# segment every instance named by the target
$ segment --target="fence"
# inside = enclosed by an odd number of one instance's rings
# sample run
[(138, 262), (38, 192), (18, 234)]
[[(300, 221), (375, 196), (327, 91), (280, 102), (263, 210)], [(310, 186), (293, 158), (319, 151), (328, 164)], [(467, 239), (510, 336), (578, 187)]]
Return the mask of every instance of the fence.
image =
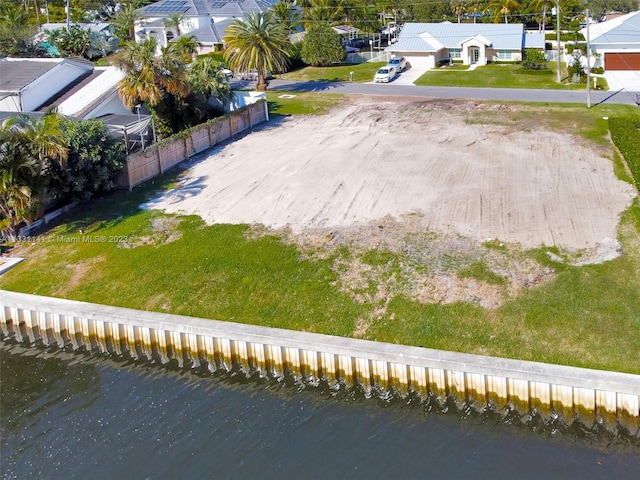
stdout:
[(388, 61), (391, 56), (390, 52), (380, 51), (362, 51), (358, 53), (350, 53), (346, 55), (345, 63), (352, 64), (356, 64), (368, 62), (384, 62)]
[(268, 112), (266, 102), (258, 102), (246, 106), (229, 114), (193, 128), (187, 131), (127, 156), (126, 164), (116, 180), (116, 187), (129, 190), (142, 183), (163, 173), (167, 170), (196, 154), (214, 146), (241, 132), (251, 128), (257, 124), (268, 121)]

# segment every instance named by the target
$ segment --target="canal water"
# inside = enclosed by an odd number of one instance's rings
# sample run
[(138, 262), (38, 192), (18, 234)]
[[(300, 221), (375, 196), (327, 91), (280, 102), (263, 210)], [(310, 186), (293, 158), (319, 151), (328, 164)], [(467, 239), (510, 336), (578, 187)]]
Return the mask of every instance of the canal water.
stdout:
[(368, 399), (355, 392), (302, 388), (273, 381), (247, 381), (237, 376), (204, 376), (181, 370), (99, 356), (25, 347), (0, 342), (0, 431), (1, 435), (0, 470), (2, 479), (210, 479), (363, 479), (394, 478), (483, 479), (640, 479), (640, 445), (632, 439), (556, 424), (528, 424), (494, 414), (475, 415), (450, 409), (446, 412), (415, 402)]

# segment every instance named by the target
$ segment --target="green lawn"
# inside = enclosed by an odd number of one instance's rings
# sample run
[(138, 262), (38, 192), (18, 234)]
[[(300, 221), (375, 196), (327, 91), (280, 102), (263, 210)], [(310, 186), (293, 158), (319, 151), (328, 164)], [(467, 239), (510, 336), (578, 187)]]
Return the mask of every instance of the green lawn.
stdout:
[(282, 115), (311, 114), (323, 114), (343, 101), (344, 96), (336, 94), (332, 94), (321, 92), (299, 92), (267, 91), (267, 100), (271, 117)]
[[(574, 90), (585, 89), (585, 84), (572, 84), (565, 81), (557, 84), (557, 64), (550, 62), (547, 70), (536, 71), (523, 69), (519, 64), (491, 64), (479, 67), (470, 71), (464, 66), (445, 67), (429, 70), (416, 81), (415, 85), (432, 86), (481, 87), (504, 88), (553, 89), (569, 89)], [(566, 69), (563, 67), (562, 78), (566, 78)]]
[(369, 82), (373, 80), (373, 76), (380, 67), (385, 65), (385, 62), (367, 62), (365, 63), (350, 65), (339, 65), (327, 67), (307, 67), (284, 74), (278, 76), (279, 79), (301, 81), (325, 81), (336, 82), (340, 81), (344, 82), (350, 80), (350, 72), (354, 72), (354, 82)]
[[(428, 86), (449, 86), (472, 87), (554, 89), (563, 89), (578, 90), (586, 88), (584, 84), (572, 84), (567, 81), (566, 65), (562, 64), (562, 82), (558, 84), (556, 75), (557, 67), (556, 62), (548, 62), (548, 70), (540, 71), (525, 70), (518, 64), (491, 64), (479, 67), (469, 72), (469, 66), (461, 65), (448, 66), (430, 70), (420, 77), (414, 84)], [(370, 82), (378, 69), (386, 63), (376, 62), (353, 65), (339, 65), (327, 67), (307, 67), (291, 72), (277, 76), (278, 79), (300, 81), (345, 82), (350, 80), (350, 72), (354, 73), (354, 82)], [(607, 84), (605, 78), (598, 78), (598, 84), (602, 89), (607, 89)]]
[[(339, 284), (335, 261), (353, 254), (344, 248), (324, 257), (310, 257), (276, 235), (259, 235), (247, 225), (206, 225), (196, 216), (171, 216), (138, 208), (145, 199), (174, 184), (178, 172), (173, 171), (130, 192), (117, 192), (104, 199), (83, 206), (29, 243), (18, 243), (13, 253), (26, 260), (0, 277), (0, 288), (134, 308), (338, 335), (353, 336), (361, 319), (372, 320), (364, 338), (442, 349), (627, 372), (640, 374), (640, 206), (637, 201), (622, 216), (619, 232), (624, 254), (614, 260), (598, 265), (575, 267), (552, 261), (543, 249), (520, 252), (510, 245), (514, 255), (524, 255), (556, 269), (555, 280), (530, 289), (493, 310), (466, 303), (425, 305), (399, 295), (391, 298), (382, 317), (377, 315), (380, 303), (363, 301), (343, 291)], [(603, 115), (633, 113), (631, 106), (600, 106), (587, 110), (584, 106), (523, 104), (517, 111), (503, 113), (501, 117), (480, 111), (470, 122), (498, 122), (522, 129), (534, 122), (584, 137), (614, 158)], [(403, 274), (398, 267), (405, 259), (403, 255), (374, 250), (362, 254), (363, 262), (385, 268), (390, 276)], [(504, 281), (478, 262), (459, 271), (458, 275), (499, 286)], [(290, 105), (280, 104), (281, 112), (295, 111), (308, 100), (295, 96)], [(618, 158), (616, 169), (624, 176), (624, 166)]]

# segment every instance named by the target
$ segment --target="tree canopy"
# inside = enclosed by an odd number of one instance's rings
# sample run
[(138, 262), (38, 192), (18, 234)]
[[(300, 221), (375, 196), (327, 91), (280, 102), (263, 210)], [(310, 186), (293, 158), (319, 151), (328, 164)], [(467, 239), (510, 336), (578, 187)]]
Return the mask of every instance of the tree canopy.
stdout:
[(326, 66), (343, 61), (347, 52), (339, 36), (328, 23), (318, 23), (310, 26), (305, 35), (302, 44), (301, 57), (306, 64), (314, 66)]
[(288, 46), (288, 32), (284, 26), (273, 18), (270, 14), (263, 12), (252, 12), (247, 14), (241, 19), (234, 20), (227, 28), (223, 39), (227, 47), (224, 52), (224, 57), (234, 71), (247, 72), (252, 69), (256, 70), (258, 76), (256, 90), (266, 90), (267, 86), (266, 77), (266, 71), (276, 72), (285, 71), (287, 66), (289, 57)]

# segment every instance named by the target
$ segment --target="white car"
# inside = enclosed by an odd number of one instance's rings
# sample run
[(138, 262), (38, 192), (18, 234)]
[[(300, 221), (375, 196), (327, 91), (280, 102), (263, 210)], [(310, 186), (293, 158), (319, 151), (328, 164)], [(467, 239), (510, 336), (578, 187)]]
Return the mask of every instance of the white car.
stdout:
[(393, 66), (398, 72), (402, 72), (406, 70), (408, 66), (406, 59), (403, 57), (391, 57), (388, 62), (387, 66)]
[(397, 70), (392, 66), (386, 65), (388, 66), (383, 67), (378, 70), (374, 76), (374, 81), (377, 83), (387, 83), (393, 80), (397, 75)]

